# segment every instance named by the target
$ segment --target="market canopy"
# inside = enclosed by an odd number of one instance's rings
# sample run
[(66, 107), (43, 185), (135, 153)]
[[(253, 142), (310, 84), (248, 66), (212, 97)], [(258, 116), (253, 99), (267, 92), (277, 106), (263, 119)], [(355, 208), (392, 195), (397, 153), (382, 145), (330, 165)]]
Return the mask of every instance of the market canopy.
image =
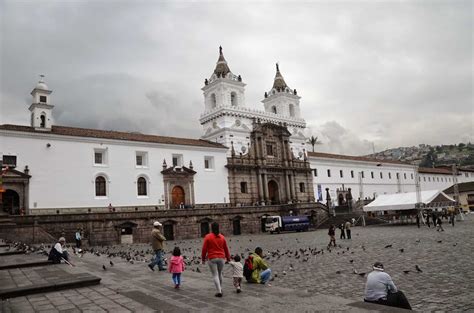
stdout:
[[(366, 212), (382, 211), (405, 210), (414, 209), (417, 202), (416, 192), (411, 192), (407, 193), (387, 194), (380, 195), (373, 201), (362, 209)], [(437, 190), (429, 190), (427, 191), (421, 191), (420, 196), (421, 206), (427, 208), (446, 208), (454, 204), (455, 200), (446, 195), (444, 192)]]

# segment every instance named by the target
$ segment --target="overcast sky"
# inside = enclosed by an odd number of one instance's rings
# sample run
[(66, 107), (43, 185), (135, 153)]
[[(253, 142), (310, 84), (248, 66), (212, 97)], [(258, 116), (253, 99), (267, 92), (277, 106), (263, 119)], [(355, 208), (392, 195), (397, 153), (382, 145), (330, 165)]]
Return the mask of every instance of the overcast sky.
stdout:
[(372, 153), (372, 142), (376, 151), (394, 147), (421, 144), (447, 144), (474, 141), (473, 66), (473, 1), (346, 1), (294, 2), (210, 1), (206, 2), (150, 1), (0, 1), (1, 37), (0, 124), (29, 124), (30, 92), (38, 80), (38, 74), (46, 74), (46, 82), (53, 91), (54, 116), (57, 125), (140, 132), (163, 135), (197, 138), (202, 132), (198, 119), (204, 108), (202, 92), (203, 81), (211, 75), (218, 57), (218, 47), (222, 44), (231, 72), (241, 75), (246, 85), (246, 102), (249, 107), (263, 109), (262, 97), (272, 86), (277, 61), (287, 84), (301, 95), (301, 111), (308, 125), (308, 134), (318, 136), (323, 143), (316, 148), (320, 151), (357, 155)]

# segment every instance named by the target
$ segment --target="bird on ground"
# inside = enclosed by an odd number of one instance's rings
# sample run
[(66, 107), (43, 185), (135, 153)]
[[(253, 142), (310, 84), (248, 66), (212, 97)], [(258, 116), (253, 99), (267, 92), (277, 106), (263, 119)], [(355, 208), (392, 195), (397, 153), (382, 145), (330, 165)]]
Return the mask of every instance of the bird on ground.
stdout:
[(362, 273), (358, 273), (359, 276), (364, 277), (366, 273), (364, 272), (360, 272)]
[(454, 243), (453, 246), (457, 246), (457, 243)]
[(410, 273), (410, 270), (404, 270), (403, 272), (406, 274)]
[(398, 250), (402, 253), (404, 252), (404, 249), (402, 248)]
[(353, 269), (353, 274), (359, 274), (357, 270), (354, 268)]
[(106, 268), (105, 265), (102, 265), (102, 268), (105, 272)]
[(392, 244), (388, 244), (390, 245), (386, 245), (385, 248), (390, 248), (394, 245)]
[(110, 265), (113, 266), (114, 266), (114, 264), (111, 260), (110, 262)]
[(196, 270), (196, 272), (201, 273), (201, 271), (198, 267)]
[(341, 274), (341, 271), (339, 270), (335, 272), (337, 273), (335, 274)]
[(355, 261), (352, 259), (348, 262), (353, 263)]
[(416, 270), (419, 272), (423, 272), (419, 266), (417, 265), (415, 265)]
[(442, 240), (439, 240), (436, 242), (441, 243), (442, 243)]

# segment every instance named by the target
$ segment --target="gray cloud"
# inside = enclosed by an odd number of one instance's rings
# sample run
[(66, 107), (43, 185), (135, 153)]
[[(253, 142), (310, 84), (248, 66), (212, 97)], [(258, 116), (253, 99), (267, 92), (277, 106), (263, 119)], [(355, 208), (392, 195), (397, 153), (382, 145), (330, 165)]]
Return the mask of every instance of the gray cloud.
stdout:
[(301, 109), (309, 127), (320, 135), (324, 143), (318, 150), (337, 153), (362, 154), (371, 152), (371, 141), (378, 149), (422, 143), (437, 144), (474, 140), (473, 78), (472, 69), (472, 1), (389, 2), (319, 2), (311, 3), (263, 2), (226, 3), (160, 2), (100, 2), (78, 1), (72, 2), (48, 1), (39, 6), (31, 2), (4, 1), (0, 5), (0, 63), (0, 123), (28, 124), (29, 93), (39, 73), (47, 74), (47, 82), (53, 90), (54, 114), (57, 124), (191, 137), (198, 137), (201, 131), (198, 119), (204, 107), (201, 89), (204, 78), (210, 75), (217, 59), (217, 47), (222, 44), (232, 72), (241, 74), (246, 84), (246, 99), (249, 107), (262, 108), (263, 93), (271, 87), (274, 74), (274, 63), (278, 61), (286, 82), (302, 96)]

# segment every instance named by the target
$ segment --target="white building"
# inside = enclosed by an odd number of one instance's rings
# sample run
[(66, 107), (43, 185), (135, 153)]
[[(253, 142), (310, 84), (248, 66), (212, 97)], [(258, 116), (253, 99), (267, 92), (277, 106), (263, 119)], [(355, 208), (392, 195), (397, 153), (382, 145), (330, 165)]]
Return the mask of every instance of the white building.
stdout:
[[(288, 87), (277, 65), (273, 86), (263, 99), (264, 110), (249, 109), (245, 102), (245, 86), (240, 75), (235, 75), (231, 72), (221, 50), (215, 70), (202, 89), (204, 96), (204, 112), (199, 119), (204, 129), (202, 139), (192, 139), (60, 126), (54, 125), (52, 93), (42, 78), (31, 93), (33, 98), (30, 107), (31, 121), (29, 126), (13, 125), (0, 125), (0, 150), (4, 165), (15, 165), (16, 169), (10, 170), (3, 175), (3, 183), (6, 191), (3, 195), (3, 209), (17, 214), (24, 207), (27, 213), (39, 214), (71, 209), (81, 212), (99, 208), (105, 209), (110, 205), (121, 208), (147, 207), (153, 209), (204, 204), (224, 203), (229, 201), (228, 174), (226, 164), (232, 145), (237, 153), (248, 154), (253, 120), (285, 125), (291, 133), (290, 145), (296, 158), (307, 159), (313, 171), (313, 186), (316, 200), (326, 202), (326, 188), (333, 201), (350, 188), (353, 200), (369, 198), (382, 194), (411, 192), (416, 190), (417, 167), (396, 161), (382, 161), (358, 157), (321, 153), (307, 153), (304, 132), (307, 124), (300, 114), (300, 98), (295, 90)], [(454, 177), (449, 169), (419, 169), (420, 190), (445, 189), (453, 184)], [(465, 170), (456, 175), (458, 182), (474, 181), (474, 171)]]

